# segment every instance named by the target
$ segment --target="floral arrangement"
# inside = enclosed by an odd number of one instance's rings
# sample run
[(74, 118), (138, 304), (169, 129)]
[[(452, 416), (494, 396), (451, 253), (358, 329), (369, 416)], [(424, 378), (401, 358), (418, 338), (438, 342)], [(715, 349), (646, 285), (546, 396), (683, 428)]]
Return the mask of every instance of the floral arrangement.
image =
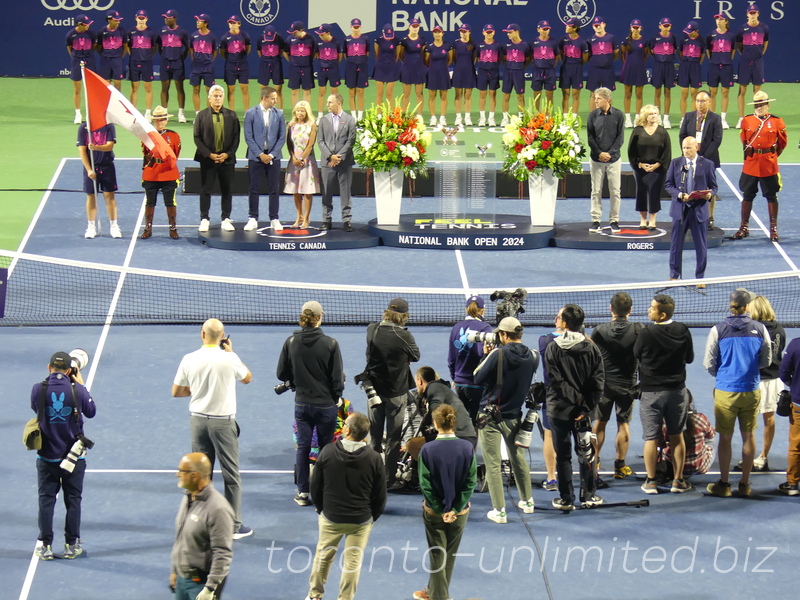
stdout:
[(397, 168), (403, 171), (405, 175), (414, 178), (419, 174), (426, 175), (426, 151), (432, 140), (432, 135), (426, 129), (422, 116), (415, 113), (417, 109), (406, 111), (401, 109), (399, 97), (393, 105), (387, 101), (379, 105), (373, 105), (366, 111), (363, 119), (359, 124), (362, 128), (357, 132), (354, 148), (354, 158), (359, 165), (375, 171), (382, 172)]
[(530, 105), (525, 107), (522, 117), (516, 116), (511, 117), (502, 137), (504, 148), (504, 159), (502, 170), (521, 182), (527, 180), (531, 174), (538, 174), (547, 169), (552, 170), (557, 178), (562, 178), (568, 173), (582, 173), (582, 159), (587, 151), (580, 141), (578, 132), (581, 126), (581, 118), (573, 113), (564, 114), (550, 103), (544, 102), (541, 110), (535, 110)]

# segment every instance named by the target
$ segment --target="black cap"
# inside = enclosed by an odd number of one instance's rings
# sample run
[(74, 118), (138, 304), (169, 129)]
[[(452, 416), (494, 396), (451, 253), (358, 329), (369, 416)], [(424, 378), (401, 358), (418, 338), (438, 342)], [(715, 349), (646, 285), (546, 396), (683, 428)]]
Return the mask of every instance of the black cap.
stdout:
[(49, 363), (51, 368), (57, 369), (61, 371), (65, 371), (72, 367), (72, 358), (67, 352), (59, 351), (52, 355)]
[(408, 313), (408, 302), (401, 298), (394, 298), (389, 304), (388, 309), (400, 313)]

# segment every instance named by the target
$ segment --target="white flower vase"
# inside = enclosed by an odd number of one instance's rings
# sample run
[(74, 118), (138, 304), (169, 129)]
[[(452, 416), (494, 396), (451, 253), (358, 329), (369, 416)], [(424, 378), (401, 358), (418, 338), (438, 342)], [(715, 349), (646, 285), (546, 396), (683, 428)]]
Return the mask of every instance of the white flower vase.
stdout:
[(377, 218), (378, 225), (399, 225), (404, 177), (403, 173), (399, 168), (394, 168), (386, 172), (373, 171)]
[(552, 170), (547, 169), (539, 174), (531, 174), (529, 178), (530, 213), (532, 225), (552, 227), (554, 223), (555, 210), (559, 179), (554, 174)]

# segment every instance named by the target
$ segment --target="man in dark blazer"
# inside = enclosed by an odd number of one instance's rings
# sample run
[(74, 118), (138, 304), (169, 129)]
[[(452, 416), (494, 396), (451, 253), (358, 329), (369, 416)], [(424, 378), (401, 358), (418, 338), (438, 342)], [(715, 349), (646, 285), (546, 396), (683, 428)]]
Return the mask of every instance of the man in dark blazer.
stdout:
[[(695, 100), (696, 111), (687, 112), (682, 120), (679, 135), (681, 144), (685, 138), (690, 136), (695, 138), (699, 144), (699, 155), (710, 160), (714, 163), (715, 168), (720, 168), (719, 150), (723, 137), (722, 121), (720, 116), (710, 110), (711, 96), (704, 89), (697, 93)], [(712, 230), (714, 219), (714, 209), (717, 196), (715, 194), (709, 203), (709, 213), (708, 228)]]
[(200, 232), (208, 232), (211, 191), (217, 179), (219, 179), (221, 194), (221, 229), (228, 231), (235, 230), (230, 218), (232, 207), (232, 187), (236, 160), (235, 153), (239, 145), (240, 133), (240, 122), (236, 113), (223, 107), (225, 93), (223, 87), (216, 84), (209, 89), (208, 99), (209, 107), (198, 112), (194, 122), (194, 138), (196, 149), (194, 160), (200, 163), (201, 188), (200, 195)]
[(342, 213), (343, 229), (348, 232), (353, 231), (351, 220), (351, 192), (353, 157), (353, 146), (356, 134), (356, 122), (352, 116), (343, 111), (343, 98), (339, 93), (329, 95), (327, 102), (328, 113), (319, 122), (317, 143), (320, 150), (322, 191), (323, 221), (320, 229), (327, 230), (332, 228), (332, 213), (333, 205), (331, 188), (334, 178), (338, 179)]
[[(670, 215), (673, 220), (670, 254), (670, 280), (680, 279), (682, 275), (682, 254), (684, 241), (687, 230), (691, 231), (696, 251), (696, 265), (695, 278), (700, 279), (704, 277), (707, 260), (707, 245), (706, 240), (707, 222), (709, 218), (709, 200), (717, 191), (717, 185), (714, 162), (699, 155), (698, 151), (699, 145), (694, 137), (686, 137), (682, 143), (683, 156), (672, 160), (667, 174), (665, 188), (671, 196)], [(692, 198), (693, 192), (701, 193), (699, 198)], [(706, 287), (703, 283), (697, 287)]]
[(281, 231), (283, 228), (279, 220), (279, 194), (282, 151), (286, 138), (286, 124), (283, 112), (275, 107), (277, 100), (277, 91), (270, 87), (263, 87), (261, 93), (260, 103), (246, 111), (244, 122), (244, 135), (247, 147), (249, 182), (249, 219), (243, 230), (250, 231), (258, 228), (260, 186), (263, 176), (266, 176), (269, 198), (269, 217), (273, 231)]

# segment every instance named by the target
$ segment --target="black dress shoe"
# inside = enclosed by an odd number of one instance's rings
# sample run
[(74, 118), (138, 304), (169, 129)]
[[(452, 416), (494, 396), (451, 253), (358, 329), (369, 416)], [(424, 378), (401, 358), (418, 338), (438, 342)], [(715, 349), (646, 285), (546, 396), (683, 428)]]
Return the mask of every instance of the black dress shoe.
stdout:
[(330, 221), (326, 221), (321, 224), (320, 229), (322, 231), (327, 230), (331, 230), (332, 228), (332, 224)]
[(347, 232), (352, 232), (355, 230), (350, 222), (345, 222), (343, 226), (344, 231)]

